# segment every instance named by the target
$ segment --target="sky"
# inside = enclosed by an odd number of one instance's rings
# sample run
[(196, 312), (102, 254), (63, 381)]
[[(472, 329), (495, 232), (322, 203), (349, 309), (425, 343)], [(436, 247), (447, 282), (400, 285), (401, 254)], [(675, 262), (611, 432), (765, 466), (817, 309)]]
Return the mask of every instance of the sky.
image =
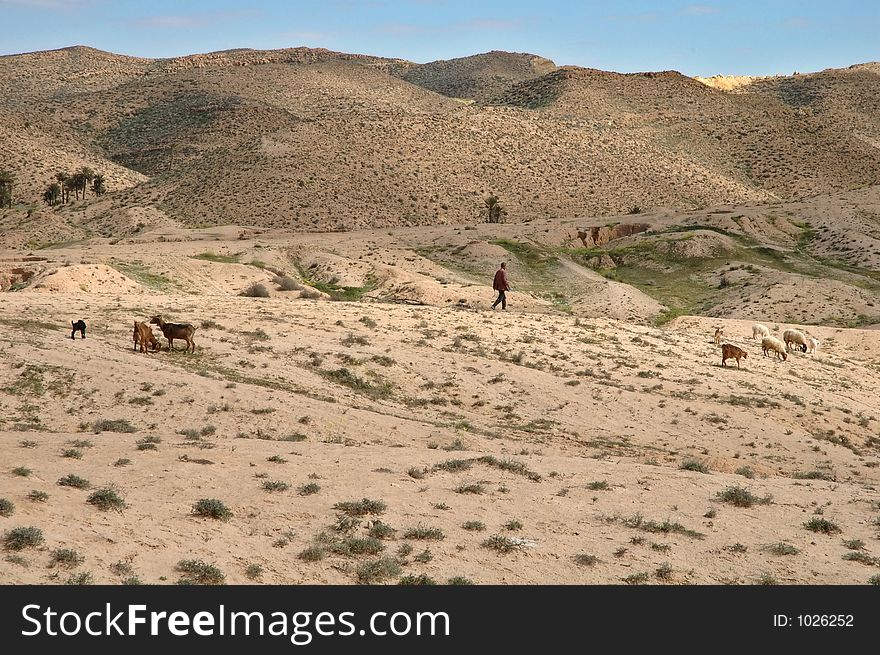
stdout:
[(215, 0), (149, 0), (0, 0), (0, 55), (84, 45), (122, 54), (159, 58), (237, 48), (269, 49), (304, 46), (406, 59), (421, 63), (496, 50), (534, 53), (551, 59), (559, 65), (574, 65), (623, 72), (677, 70), (688, 75), (738, 74), (765, 75), (815, 71), (880, 60), (880, 0), (753, 0), (689, 2), (633, 0), (602, 1), (524, 0)]

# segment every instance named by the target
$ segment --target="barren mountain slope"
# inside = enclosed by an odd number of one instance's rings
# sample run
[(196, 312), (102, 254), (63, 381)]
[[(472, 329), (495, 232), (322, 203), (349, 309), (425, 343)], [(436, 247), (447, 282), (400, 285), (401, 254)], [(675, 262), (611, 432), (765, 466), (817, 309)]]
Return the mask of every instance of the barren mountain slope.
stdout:
[[(484, 196), (496, 194), (508, 212), (506, 220), (622, 213), (635, 206), (686, 208), (814, 194), (878, 183), (880, 149), (873, 145), (876, 101), (869, 98), (871, 68), (849, 70), (825, 93), (821, 110), (807, 112), (770, 93), (723, 93), (674, 73), (623, 75), (568, 67), (515, 85), (489, 105), (468, 105), (424, 89), (399, 77), (433, 69), (433, 79), (476, 83), (528, 74), (536, 66), (527, 56), (493, 53), (428, 69), (403, 61), (301, 48), (275, 51), (238, 50), (166, 60), (139, 60), (76, 48), (2, 58), (0, 65), (16, 80), (6, 101), (3, 149), (11, 170), (20, 180), (18, 201), (35, 204), (54, 167), (88, 165), (110, 176), (109, 190), (116, 193), (149, 176), (153, 179), (132, 190), (118, 193), (99, 210), (109, 226), (115, 215), (161, 213), (186, 225), (245, 224), (314, 230), (469, 222), (482, 215)], [(43, 89), (37, 82), (56, 65), (70, 76), (55, 78)], [(106, 158), (137, 173), (128, 173), (103, 162)]]
[(717, 90), (675, 72), (620, 74), (565, 66), (543, 77), (518, 84), (493, 101), (498, 104), (531, 108), (561, 120), (591, 121), (596, 129), (611, 134), (622, 131), (639, 133), (645, 142), (661, 144), (672, 152), (704, 163), (711, 171), (770, 195), (781, 197), (800, 197), (880, 183), (880, 150), (864, 134), (874, 135), (878, 131), (876, 77), (870, 73), (850, 74), (828, 88), (827, 110), (806, 111), (781, 94), (755, 90), (767, 85), (783, 89), (802, 84), (799, 78), (777, 78), (751, 85), (734, 94)]
[(551, 72), (557, 67), (551, 60), (525, 53), (494, 52), (447, 60), (436, 61), (421, 65), (415, 65), (407, 70), (403, 76), (407, 81), (438, 93), (452, 97), (482, 101), (486, 100), (504, 91), (513, 84)]

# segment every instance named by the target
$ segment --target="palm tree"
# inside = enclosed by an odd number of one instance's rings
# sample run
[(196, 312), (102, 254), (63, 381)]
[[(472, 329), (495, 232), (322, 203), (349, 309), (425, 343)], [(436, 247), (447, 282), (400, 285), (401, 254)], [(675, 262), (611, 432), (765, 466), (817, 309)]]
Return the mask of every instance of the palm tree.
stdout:
[(80, 176), (80, 186), (83, 195), (83, 199), (85, 199), (87, 185), (93, 181), (96, 175), (96, 173), (89, 167), (85, 166), (80, 169), (78, 173)]
[(85, 181), (81, 172), (78, 171), (73, 174), (70, 179), (69, 184), (73, 189), (75, 194), (75, 199), (78, 200), (79, 198), (79, 193), (81, 189), (84, 189), (85, 185)]
[(62, 187), (56, 182), (49, 184), (43, 194), (43, 199), (50, 207), (59, 204), (62, 193)]
[(502, 222), (502, 215), (506, 215), (506, 210), (501, 207), (499, 200), (496, 196), (493, 195), (483, 199), (488, 211), (486, 223), (498, 223)]
[(13, 191), (15, 176), (11, 171), (0, 170), (0, 208), (7, 207), (12, 208)]
[(97, 196), (100, 196), (106, 193), (105, 179), (102, 174), (96, 174), (93, 181), (92, 186), (93, 193)]
[(61, 202), (66, 204), (69, 200), (69, 189), (71, 180), (71, 176), (66, 172), (57, 172), (55, 178), (60, 185), (61, 191)]

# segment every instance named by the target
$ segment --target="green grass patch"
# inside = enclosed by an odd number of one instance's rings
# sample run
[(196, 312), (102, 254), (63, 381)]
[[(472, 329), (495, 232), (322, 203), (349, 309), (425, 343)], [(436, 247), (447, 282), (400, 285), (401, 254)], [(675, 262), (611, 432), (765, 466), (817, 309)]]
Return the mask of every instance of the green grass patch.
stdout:
[(359, 501), (348, 501), (336, 503), (333, 508), (351, 517), (358, 517), (368, 515), (377, 515), (385, 512), (387, 505), (382, 501), (365, 498)]
[(677, 522), (672, 522), (668, 519), (662, 522), (644, 519), (641, 514), (637, 514), (629, 518), (621, 519), (616, 517), (609, 520), (622, 522), (625, 526), (645, 531), (650, 533), (679, 534), (695, 539), (703, 539), (705, 535), (688, 528)]
[(87, 502), (92, 505), (103, 511), (113, 510), (117, 511), (121, 511), (126, 508), (126, 504), (123, 498), (118, 494), (116, 490), (111, 487), (105, 487), (95, 491), (87, 497)]
[(125, 419), (102, 419), (92, 423), (92, 431), (97, 434), (104, 431), (122, 433), (133, 433), (137, 432), (137, 428), (132, 425)]
[(3, 538), (4, 548), (8, 550), (20, 551), (26, 548), (32, 548), (40, 545), (45, 541), (41, 530), (35, 527), (19, 527), (10, 530), (5, 533)]
[(127, 277), (144, 286), (157, 291), (165, 291), (178, 289), (182, 288), (178, 284), (161, 274), (155, 273), (146, 268), (141, 262), (125, 262), (113, 260), (109, 262), (110, 266)]
[(375, 374), (371, 374), (371, 379), (365, 379), (357, 375), (347, 368), (340, 368), (333, 370), (319, 370), (320, 374), (327, 379), (375, 399), (380, 398), (386, 398), (390, 396), (394, 387), (390, 382)]
[(518, 542), (506, 536), (497, 534), (490, 537), (483, 542), (482, 546), (489, 549), (494, 550), (500, 553), (510, 553), (519, 548)]
[(192, 507), (192, 511), (195, 515), (205, 517), (226, 521), (233, 517), (233, 512), (221, 501), (217, 499), (212, 499), (204, 498), (197, 501)]
[(401, 574), (401, 566), (395, 559), (388, 557), (382, 557), (365, 563), (356, 568), (356, 579), (359, 584), (375, 584), (384, 582)]
[(407, 529), (403, 535), (404, 539), (423, 540), (443, 540), (446, 536), (440, 528), (430, 527), (420, 525)]
[(225, 575), (220, 569), (213, 565), (200, 560), (192, 559), (188, 560), (182, 560), (176, 565), (175, 570), (183, 574), (176, 584), (185, 585), (220, 585), (225, 584)]
[(303, 496), (307, 496), (317, 494), (321, 489), (320, 485), (314, 482), (310, 482), (312, 483), (307, 483), (299, 487), (298, 491), (299, 495)]
[(698, 460), (690, 459), (682, 462), (679, 468), (682, 470), (697, 472), (702, 473), (709, 473), (709, 468), (702, 462)]
[(841, 528), (836, 524), (826, 519), (819, 517), (813, 517), (803, 525), (805, 528), (813, 532), (829, 535), (842, 532)]
[(240, 254), (230, 255), (221, 255), (208, 251), (192, 256), (193, 259), (208, 261), (218, 263), (224, 263), (228, 264), (239, 263), (240, 259)]
[(527, 466), (523, 463), (512, 459), (498, 459), (490, 455), (477, 458), (478, 462), (509, 472), (526, 477), (531, 481), (538, 482), (542, 479), (541, 475), (533, 471), (529, 470)]
[(90, 482), (83, 478), (73, 474), (70, 474), (56, 481), (59, 486), (66, 486), (81, 489), (88, 489), (90, 486)]
[(771, 496), (760, 497), (756, 496), (746, 489), (738, 486), (732, 486), (716, 494), (721, 501), (738, 507), (742, 507), (746, 508), (755, 505), (764, 505), (769, 504), (773, 501)]

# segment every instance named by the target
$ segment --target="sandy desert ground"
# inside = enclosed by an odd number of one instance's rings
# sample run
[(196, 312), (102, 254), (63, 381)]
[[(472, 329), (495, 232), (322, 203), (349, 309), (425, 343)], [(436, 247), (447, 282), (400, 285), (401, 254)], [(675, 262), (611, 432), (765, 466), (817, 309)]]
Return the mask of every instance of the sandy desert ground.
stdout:
[[(279, 583), (393, 582), (723, 584), (863, 584), (878, 578), (880, 333), (876, 330), (800, 325), (822, 342), (816, 354), (791, 353), (786, 361), (765, 357), (751, 335), (753, 320), (682, 316), (657, 327), (648, 320), (614, 319), (601, 310), (573, 314), (540, 295), (514, 289), (508, 312), (491, 311), (492, 288), (393, 244), (452, 237), (457, 228), (379, 230), (357, 234), (291, 235), (229, 227), (162, 233), (140, 242), (100, 240), (32, 253), (49, 261), (17, 262), (40, 269), (20, 291), (0, 297), (0, 496), (9, 506), (0, 519), (0, 533), (33, 526), (44, 540), (16, 551), (8, 542), (0, 566), (0, 580), (9, 583), (172, 583), (183, 580)], [(134, 351), (131, 324), (155, 315), (196, 325), (196, 353)], [(292, 252), (313, 279), (336, 279), (331, 288), (294, 273), (300, 290), (282, 291), (271, 281)], [(718, 326), (750, 355), (723, 368), (711, 335)], [(471, 244), (488, 280), (501, 252)], [(329, 301), (330, 290), (365, 288), (356, 301)], [(82, 317), (89, 325), (86, 340), (70, 338), (70, 321)], [(255, 281), (271, 289), (268, 299), (238, 295)], [(197, 515), (193, 507), (205, 498), (209, 509), (225, 520)], [(608, 291), (599, 288), (580, 297), (586, 307)], [(187, 559), (205, 565), (188, 574), (177, 569)], [(768, 321), (775, 335), (796, 324)], [(24, 251), (4, 251), (7, 269)]]
[[(236, 50), (165, 59), (142, 59), (81, 47), (0, 57), (0, 181), (0, 361), (0, 584), (173, 583), (880, 584), (880, 109), (877, 62), (780, 77), (692, 79), (674, 71), (623, 74), (562, 65), (532, 54), (495, 52), (426, 64), (318, 49)], [(132, 345), (133, 325), (156, 316), (195, 326), (195, 351), (138, 352)], [(818, 352), (765, 358), (750, 328), (758, 320), (778, 336), (794, 326), (821, 341)], [(508, 311), (492, 311), (492, 274), (506, 260), (513, 284)], [(747, 350), (747, 359), (724, 367), (713, 334), (721, 326), (724, 341)], [(70, 339), (71, 320), (87, 322), (87, 338)], [(504, 209), (501, 223), (485, 223), (492, 202)]]

